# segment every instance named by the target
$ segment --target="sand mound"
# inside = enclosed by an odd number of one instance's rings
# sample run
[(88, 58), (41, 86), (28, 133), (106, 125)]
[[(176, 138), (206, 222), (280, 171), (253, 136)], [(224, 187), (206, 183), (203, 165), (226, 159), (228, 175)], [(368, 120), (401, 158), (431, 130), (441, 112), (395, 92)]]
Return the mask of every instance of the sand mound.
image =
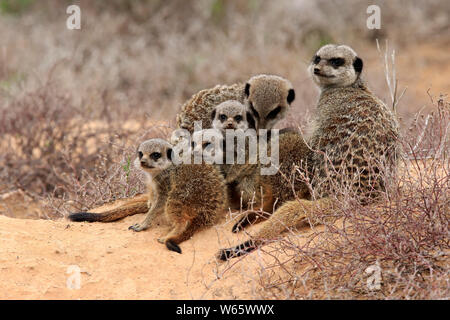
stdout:
[[(218, 226), (200, 232), (191, 239), (181, 244), (182, 254), (169, 251), (155, 239), (167, 233), (167, 226), (161, 225), (149, 230), (138, 233), (128, 230), (128, 226), (143, 219), (143, 215), (139, 214), (114, 223), (77, 223), (62, 219), (58, 221), (19, 219), (0, 216), (0, 267), (1, 299), (196, 299), (251, 299), (256, 297), (259, 276), (257, 262), (264, 253), (258, 251), (236, 263), (237, 259), (230, 263), (218, 264), (213, 257), (218, 249), (245, 238), (245, 234), (234, 235), (230, 231), (230, 224)], [(78, 269), (80, 273), (80, 288), (76, 290), (77, 284), (75, 278)]]

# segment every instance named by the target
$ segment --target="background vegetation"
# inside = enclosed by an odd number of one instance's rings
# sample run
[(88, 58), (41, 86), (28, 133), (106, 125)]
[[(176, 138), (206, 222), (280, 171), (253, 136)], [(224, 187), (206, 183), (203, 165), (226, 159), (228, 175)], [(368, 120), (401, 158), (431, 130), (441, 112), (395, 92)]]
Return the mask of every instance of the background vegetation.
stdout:
[[(144, 190), (138, 174), (130, 165), (137, 143), (148, 137), (166, 137), (174, 126), (174, 118), (182, 103), (199, 90), (223, 83), (243, 82), (253, 75), (263, 73), (278, 74), (291, 80), (296, 90), (296, 99), (288, 116), (278, 127), (297, 126), (307, 131), (318, 93), (306, 70), (309, 60), (317, 48), (326, 43), (344, 43), (353, 47), (365, 61), (364, 75), (372, 88), (388, 105), (407, 88), (395, 109), (401, 120), (406, 156), (417, 163), (425, 158), (432, 160), (433, 175), (417, 166), (420, 180), (411, 185), (405, 180), (399, 184), (409, 186), (408, 192), (386, 202), (388, 214), (381, 217), (369, 209), (352, 208), (343, 211), (353, 224), (359, 227), (352, 241), (345, 237), (335, 243), (334, 249), (289, 247), (296, 258), (310, 257), (319, 264), (335, 267), (319, 268), (333, 297), (353, 296), (357, 281), (350, 289), (347, 281), (363, 262), (380, 261), (394, 268), (416, 263), (414, 269), (399, 269), (395, 279), (413, 279), (401, 283), (402, 290), (393, 289), (383, 297), (448, 298), (448, 260), (440, 267), (433, 261), (448, 252), (449, 181), (448, 177), (449, 121), (446, 95), (449, 91), (450, 2), (445, 0), (358, 1), (252, 0), (247, 1), (203, 0), (196, 1), (174, 0), (90, 0), (76, 1), (54, 0), (0, 0), (0, 194), (19, 189), (46, 207), (47, 217), (58, 218), (74, 210), (86, 209), (117, 198), (128, 197)], [(278, 283), (268, 277), (263, 296), (270, 295), (279, 298), (298, 298), (300, 294), (292, 285), (295, 272), (278, 273)], [(81, 6), (81, 30), (66, 30), (66, 8), (70, 3)], [(381, 7), (382, 26), (381, 30), (367, 30), (367, 7), (371, 3)], [(404, 214), (404, 227), (398, 234), (381, 240), (368, 234), (387, 234), (401, 223), (385, 224), (385, 218)], [(408, 295), (411, 285), (427, 271), (431, 280), (424, 285), (414, 285), (414, 294)], [(386, 78), (395, 75), (398, 82), (397, 92), (386, 84)], [(369, 217), (373, 224), (361, 225), (354, 212)], [(325, 284), (305, 281), (302, 286), (310, 291)], [(327, 229), (330, 236), (342, 235), (342, 229)], [(335, 269), (338, 264), (347, 265), (347, 269)], [(356, 251), (362, 254), (357, 258), (352, 255)], [(423, 182), (424, 177), (435, 180)], [(381, 46), (377, 51), (376, 38)], [(399, 262), (398, 256), (407, 257)]]

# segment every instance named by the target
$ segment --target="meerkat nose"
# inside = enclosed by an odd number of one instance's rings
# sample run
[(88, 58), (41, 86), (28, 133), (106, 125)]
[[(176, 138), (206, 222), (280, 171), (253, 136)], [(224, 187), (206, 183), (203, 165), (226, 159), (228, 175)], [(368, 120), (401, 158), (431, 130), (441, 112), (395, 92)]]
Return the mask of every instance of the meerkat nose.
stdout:
[(320, 74), (320, 69), (318, 68), (314, 68), (314, 74)]

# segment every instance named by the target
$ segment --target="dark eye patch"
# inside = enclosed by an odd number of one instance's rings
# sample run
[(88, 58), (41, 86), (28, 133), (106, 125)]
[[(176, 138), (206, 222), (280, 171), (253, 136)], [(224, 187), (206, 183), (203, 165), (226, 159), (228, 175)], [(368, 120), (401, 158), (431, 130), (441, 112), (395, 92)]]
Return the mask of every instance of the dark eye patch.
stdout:
[(219, 119), (223, 122), (227, 120), (227, 116), (225, 114), (221, 114), (219, 117)]
[(237, 121), (235, 122), (239, 122), (242, 121), (243, 117), (240, 115), (238, 115), (233, 118)]
[(143, 155), (144, 154), (140, 151), (138, 151), (138, 155), (139, 159), (142, 159)]
[(157, 152), (153, 152), (153, 154), (152, 152), (150, 156), (153, 160), (157, 161), (162, 156), (161, 153)]
[(314, 64), (318, 64), (320, 62), (321, 58), (320, 57), (316, 55), (315, 57), (314, 55), (313, 62)]
[(210, 145), (211, 145), (211, 142), (205, 142), (203, 145), (203, 149), (204, 149)]
[(331, 58), (330, 60), (329, 58), (329, 63), (335, 68), (337, 68), (345, 64), (345, 59), (341, 58)]
[(279, 114), (281, 110), (281, 106), (279, 106), (273, 110), (267, 115), (266, 119), (275, 119), (278, 114)]
[(253, 105), (250, 101), (250, 108), (256, 118), (258, 119), (260, 118), (259, 114), (255, 109), (253, 106)]

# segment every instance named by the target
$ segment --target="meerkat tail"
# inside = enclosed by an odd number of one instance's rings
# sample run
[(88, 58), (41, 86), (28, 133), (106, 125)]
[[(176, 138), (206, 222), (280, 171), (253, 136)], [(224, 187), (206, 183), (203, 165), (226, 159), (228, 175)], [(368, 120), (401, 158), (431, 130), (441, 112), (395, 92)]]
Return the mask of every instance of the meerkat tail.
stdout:
[(231, 248), (221, 249), (217, 255), (218, 259), (225, 261), (226, 260), (246, 254), (254, 250), (263, 245), (265, 241), (275, 239), (291, 227), (296, 227), (308, 223), (312, 225), (316, 225), (320, 223), (320, 220), (316, 217), (320, 216), (320, 212), (330, 212), (333, 206), (334, 202), (331, 198), (324, 198), (313, 201), (302, 199), (288, 201), (278, 209), (275, 212), (269, 219), (263, 222), (261, 228), (252, 237), (253, 239), (248, 240), (243, 243)]
[(68, 218), (72, 221), (77, 222), (87, 221), (88, 222), (109, 222), (116, 221), (125, 217), (141, 213), (146, 213), (148, 210), (147, 200), (134, 203), (127, 203), (120, 207), (115, 209), (100, 213), (81, 212), (69, 214)]
[(238, 257), (251, 252), (256, 249), (262, 244), (262, 240), (252, 240), (250, 239), (241, 244), (237, 245), (237, 246), (225, 249), (221, 249), (217, 255), (217, 258), (222, 261), (226, 261), (232, 258)]

